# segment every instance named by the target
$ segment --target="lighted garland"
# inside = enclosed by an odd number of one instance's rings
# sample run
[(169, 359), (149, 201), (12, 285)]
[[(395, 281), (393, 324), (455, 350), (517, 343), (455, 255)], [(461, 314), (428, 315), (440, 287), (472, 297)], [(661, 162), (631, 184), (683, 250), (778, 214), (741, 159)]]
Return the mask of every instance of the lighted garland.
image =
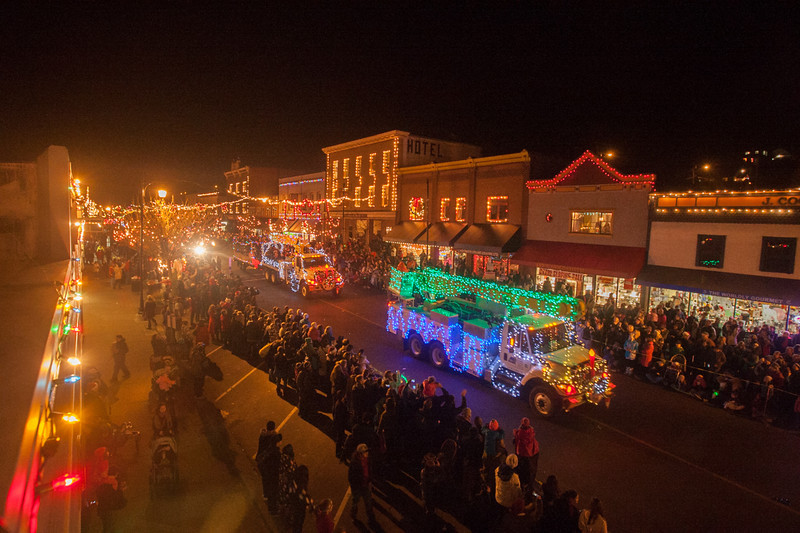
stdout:
[(409, 276), (413, 279), (414, 292), (423, 296), (426, 300), (431, 301), (446, 297), (452, 297), (467, 294), (503, 304), (510, 308), (523, 308), (549, 315), (574, 320), (584, 313), (584, 306), (582, 302), (572, 297), (544, 292), (531, 291), (497, 284), (497, 283), (448, 274), (438, 269), (428, 268), (416, 272), (402, 273), (393, 268), (390, 277), (390, 288), (398, 293), (405, 283), (402, 277)]

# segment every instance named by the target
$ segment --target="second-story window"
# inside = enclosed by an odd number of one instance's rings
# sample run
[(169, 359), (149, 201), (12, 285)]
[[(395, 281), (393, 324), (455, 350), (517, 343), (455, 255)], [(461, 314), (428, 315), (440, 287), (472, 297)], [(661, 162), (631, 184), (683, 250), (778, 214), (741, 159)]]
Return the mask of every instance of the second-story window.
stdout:
[(723, 268), (726, 238), (724, 235), (697, 235), (696, 262), (696, 266), (711, 268)]
[(763, 237), (759, 271), (793, 274), (794, 270), (797, 240), (796, 238), (774, 237)]
[(451, 216), (450, 211), (451, 207), (450, 205), (451, 201), (450, 198), (442, 198), (440, 201), (440, 221), (445, 222), (450, 220)]
[(465, 222), (467, 217), (467, 205), (466, 198), (460, 197), (456, 198), (455, 209), (455, 220), (458, 222)]
[(487, 222), (498, 223), (504, 223), (508, 221), (508, 211), (509, 205), (508, 196), (491, 196), (487, 198)]
[(570, 233), (602, 234), (611, 235), (613, 230), (613, 213), (606, 211), (571, 211), (571, 222)]
[(409, 202), (409, 216), (410, 220), (416, 221), (420, 221), (425, 219), (425, 206), (424, 199), (420, 197), (412, 197)]

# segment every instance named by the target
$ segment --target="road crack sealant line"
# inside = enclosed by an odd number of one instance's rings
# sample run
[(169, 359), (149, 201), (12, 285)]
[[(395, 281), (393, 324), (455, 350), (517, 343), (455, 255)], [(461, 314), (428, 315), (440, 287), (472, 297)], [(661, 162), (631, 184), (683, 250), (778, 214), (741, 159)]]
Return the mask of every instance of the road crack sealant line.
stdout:
[(612, 426), (588, 416), (580, 414), (581, 417), (602, 427), (615, 432), (637, 443), (677, 461), (694, 468), (747, 493), (757, 497), (797, 516), (800, 516), (800, 511), (777, 501), (733, 480), (719, 474), (668, 451), (658, 447)]
[(354, 316), (368, 323), (376, 326), (382, 329), (386, 329), (386, 324), (380, 324), (369, 319), (363, 316), (353, 312), (340, 306), (327, 301), (323, 300), (326, 304), (339, 310)]

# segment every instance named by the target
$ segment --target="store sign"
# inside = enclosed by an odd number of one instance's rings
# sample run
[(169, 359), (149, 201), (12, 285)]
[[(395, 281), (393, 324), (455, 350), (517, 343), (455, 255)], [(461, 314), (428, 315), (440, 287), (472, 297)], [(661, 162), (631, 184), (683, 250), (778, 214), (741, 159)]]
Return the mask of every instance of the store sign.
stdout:
[(584, 275), (583, 273), (574, 273), (560, 270), (556, 269), (544, 268), (538, 268), (538, 276), (553, 277), (559, 279), (572, 280), (582, 282)]
[[(745, 300), (750, 300), (754, 298), (752, 295), (744, 295), (739, 293), (723, 291), (703, 290), (698, 290), (699, 293), (713, 296)], [(785, 305), (790, 303), (789, 301), (778, 298), (774, 298), (759, 296), (755, 299), (759, 301), (776, 304)]]

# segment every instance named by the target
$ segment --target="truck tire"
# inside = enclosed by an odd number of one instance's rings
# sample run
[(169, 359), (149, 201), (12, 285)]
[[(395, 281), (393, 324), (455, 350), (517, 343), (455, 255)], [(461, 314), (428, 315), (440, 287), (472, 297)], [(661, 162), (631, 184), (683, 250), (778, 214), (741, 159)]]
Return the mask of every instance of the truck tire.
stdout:
[(424, 355), (425, 344), (422, 338), (419, 334), (413, 333), (408, 336), (407, 343), (408, 349), (412, 356), (416, 358), (420, 358)]
[(532, 389), (529, 396), (529, 403), (532, 409), (538, 414), (543, 417), (548, 418), (555, 416), (561, 410), (555, 393), (545, 386), (537, 386)]
[(302, 283), (300, 287), (300, 293), (302, 297), (306, 298), (309, 296), (310, 292), (307, 284), (303, 283)]
[(449, 361), (444, 347), (441, 342), (436, 341), (432, 341), (429, 346), (429, 353), (431, 361), (435, 367), (442, 369), (449, 367)]

